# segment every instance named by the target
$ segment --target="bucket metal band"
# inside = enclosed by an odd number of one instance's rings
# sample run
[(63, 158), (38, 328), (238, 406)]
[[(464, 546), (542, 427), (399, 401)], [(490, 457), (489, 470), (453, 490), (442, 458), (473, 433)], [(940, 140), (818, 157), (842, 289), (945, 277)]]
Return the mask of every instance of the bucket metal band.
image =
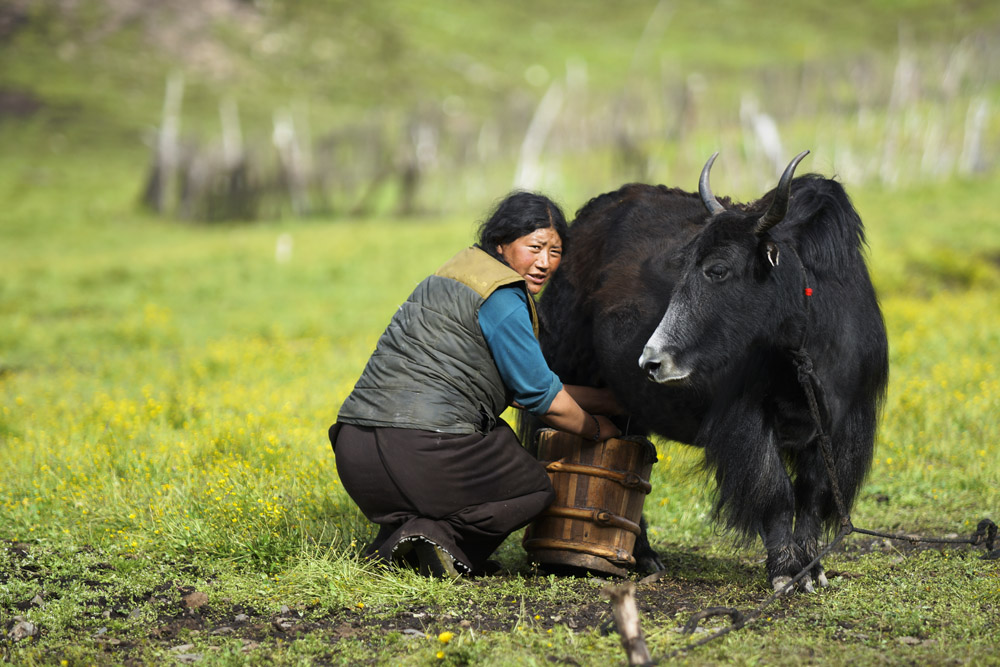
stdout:
[(551, 472), (560, 472), (570, 474), (580, 474), (612, 480), (629, 489), (638, 489), (648, 495), (651, 491), (651, 484), (633, 472), (623, 472), (611, 470), (597, 466), (575, 463), (570, 463), (563, 460), (558, 460), (546, 463), (546, 471)]
[(641, 531), (640, 526), (626, 518), (600, 508), (583, 508), (551, 505), (540, 516), (565, 518), (591, 522), (603, 526), (616, 528), (627, 531), (638, 536)]
[(631, 554), (620, 548), (611, 548), (596, 544), (589, 544), (564, 540), (556, 538), (532, 538), (524, 541), (524, 548), (529, 551), (548, 550), (567, 551), (585, 553), (595, 555), (617, 564), (624, 565), (634, 565), (635, 561)]

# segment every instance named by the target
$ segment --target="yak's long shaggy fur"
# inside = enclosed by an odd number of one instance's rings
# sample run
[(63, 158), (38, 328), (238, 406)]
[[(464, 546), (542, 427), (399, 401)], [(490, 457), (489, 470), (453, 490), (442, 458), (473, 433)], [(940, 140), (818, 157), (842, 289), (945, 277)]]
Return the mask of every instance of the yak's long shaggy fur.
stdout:
[[(794, 574), (814, 557), (823, 528), (833, 527), (838, 517), (828, 476), (819, 451), (817, 432), (798, 381), (791, 353), (802, 347), (811, 357), (824, 392), (824, 427), (831, 437), (841, 491), (849, 509), (870, 467), (877, 423), (888, 375), (888, 352), (883, 320), (864, 260), (865, 236), (861, 220), (840, 183), (814, 174), (789, 180), (791, 196), (782, 222), (762, 233), (754, 228), (776, 197), (776, 188), (754, 203), (738, 204), (722, 198), (720, 212), (709, 214), (702, 196), (662, 186), (631, 184), (592, 199), (578, 213), (570, 231), (574, 248), (540, 299), (539, 310), (543, 320), (542, 348), (551, 366), (565, 382), (610, 387), (630, 414), (620, 422), (633, 433), (654, 433), (705, 449), (705, 464), (716, 479), (717, 517), (748, 542), (760, 534), (768, 550), (768, 576), (773, 580)], [(653, 333), (670, 338), (669, 347), (693, 372), (681, 382), (653, 383), (638, 361), (653, 342)], [(730, 271), (717, 285), (707, 277), (721, 263)], [(669, 331), (657, 325), (670, 318)]]

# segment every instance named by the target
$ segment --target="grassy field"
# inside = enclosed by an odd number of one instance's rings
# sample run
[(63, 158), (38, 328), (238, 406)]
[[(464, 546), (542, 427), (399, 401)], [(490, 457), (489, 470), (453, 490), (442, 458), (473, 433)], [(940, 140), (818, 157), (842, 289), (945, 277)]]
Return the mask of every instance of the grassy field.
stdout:
[[(132, 189), (99, 186), (99, 182), (128, 183), (126, 166), (110, 162), (99, 177), (64, 159), (45, 167), (44, 182), (26, 190), (8, 185), (0, 284), (0, 517), (0, 607), (4, 658), (17, 663), (111, 663), (198, 654), (203, 663), (335, 661), (528, 664), (571, 659), (583, 664), (622, 659), (616, 638), (598, 632), (609, 612), (599, 593), (602, 581), (534, 577), (515, 536), (500, 551), (504, 576), (450, 584), (366, 569), (355, 557), (371, 531), (340, 488), (325, 433), (389, 315), (413, 284), (471, 238), (475, 220), (273, 223), (205, 228), (164, 222), (131, 214)], [(996, 182), (987, 178), (904, 192), (852, 190), (871, 235), (871, 264), (890, 330), (892, 377), (874, 469), (853, 516), (858, 526), (932, 535), (966, 535), (1000, 508), (1000, 383), (997, 376), (1000, 327), (1000, 232), (990, 214)], [(692, 662), (947, 662), (960, 653), (978, 664), (997, 661), (992, 633), (1000, 617), (998, 566), (969, 548), (920, 550), (854, 536), (828, 562), (833, 588), (778, 604), (766, 623), (733, 635), (690, 656)], [(767, 594), (759, 550), (733, 552), (707, 519), (711, 499), (692, 468), (697, 452), (663, 442), (647, 507), (652, 540), (668, 564), (669, 576), (638, 589), (652, 648), (661, 655), (687, 641), (676, 629), (694, 609), (719, 603), (749, 609)], [(43, 178), (21, 162), (4, 163), (7, 184)], [(291, 260), (277, 263), (274, 249), (282, 234), (293, 239)], [(38, 630), (32, 639), (9, 638), (22, 618)], [(208, 595), (204, 606), (184, 606), (193, 591)]]
[[(126, 59), (143, 40), (134, 32), (107, 33), (110, 13), (76, 13), (77, 24), (59, 23), (59, 12), (36, 11), (42, 29), (1, 48), (0, 90), (30, 88), (45, 104), (39, 115), (0, 118), (0, 657), (11, 664), (452, 664), (519, 665), (624, 663), (618, 636), (601, 631), (611, 617), (600, 579), (551, 577), (533, 571), (515, 534), (497, 552), (504, 569), (500, 576), (445, 583), (363, 565), (356, 556), (373, 532), (340, 487), (325, 433), (392, 312), (420, 279), (471, 240), (481, 210), (412, 219), (352, 216), (198, 226), (154, 217), (136, 207), (148, 156), (139, 139), (159, 109), (168, 50)], [(1000, 231), (996, 216), (996, 122), (984, 131), (987, 167), (970, 175), (889, 183), (852, 179), (843, 159), (809, 142), (830, 129), (825, 111), (789, 119), (782, 129), (814, 149), (809, 170), (840, 171), (868, 228), (871, 267), (890, 333), (891, 379), (872, 472), (852, 515), (859, 527), (934, 536), (968, 536), (984, 516), (1000, 522)], [(248, 129), (300, 87), (311, 87), (316, 113), (340, 118), (391, 102), (390, 90), (406, 105), (428, 90), (443, 96), (462, 82), (430, 74), (450, 70), (449, 54), (460, 51), (492, 65), (500, 88), (468, 93), (469, 105), (487, 108), (499, 90), (518, 88), (532, 63), (557, 71), (575, 54), (589, 54), (594, 89), (620, 81), (652, 10), (648, 3), (623, 3), (612, 17), (593, 6), (561, 21), (558, 3), (535, 3), (540, 18), (523, 31), (517, 9), (477, 9), (476, 23), (496, 28), (489, 39), (463, 33), (461, 20), (434, 3), (394, 2), (386, 24), (360, 10), (337, 21), (342, 4), (297, 3), (280, 43), (312, 46), (237, 58), (229, 84), (242, 94)], [(919, 547), (854, 535), (827, 559), (831, 588), (777, 602), (757, 623), (678, 659), (693, 664), (1000, 664), (995, 637), (1000, 620), (1000, 569), (979, 547)], [(696, 62), (724, 82), (717, 99), (738, 99), (740, 72), (789, 60), (812, 62), (891, 50), (900, 14), (921, 41), (959, 40), (998, 19), (991, 4), (898, 1), (866, 13), (854, 2), (835, 14), (816, 2), (774, 24), (774, 49), (755, 48), (755, 3), (732, 3), (730, 19), (701, 37), (697, 29), (716, 18), (700, 3), (673, 4), (668, 34), (645, 58), (673, 57), (681, 70)], [(662, 441), (646, 508), (651, 540), (667, 566), (665, 577), (638, 585), (640, 612), (654, 658), (692, 641), (678, 629), (699, 609), (720, 604), (750, 610), (768, 595), (761, 547), (737, 551), (710, 521), (711, 491), (695, 472), (699, 452)], [(623, 180), (607, 155), (562, 155), (562, 185), (549, 191), (569, 212)], [(207, 79), (191, 81), (184, 127), (211, 127), (219, 90)], [(663, 139), (649, 150), (670, 165), (667, 184), (693, 189), (698, 167), (677, 159), (678, 145)], [(740, 129), (723, 113), (691, 138), (693, 148), (739, 143)], [(757, 181), (729, 165), (714, 182), (720, 195), (757, 196)], [(339, 50), (343, 77), (325, 77), (317, 59), (325, 30)], [(490, 165), (483, 186), (501, 196), (514, 165)], [(237, 46), (254, 36), (235, 24), (218, 39)], [(858, 121), (856, 135), (876, 141), (885, 126)], [(386, 68), (365, 70), (358, 62), (378, 55)], [(996, 85), (974, 92), (996, 103)]]

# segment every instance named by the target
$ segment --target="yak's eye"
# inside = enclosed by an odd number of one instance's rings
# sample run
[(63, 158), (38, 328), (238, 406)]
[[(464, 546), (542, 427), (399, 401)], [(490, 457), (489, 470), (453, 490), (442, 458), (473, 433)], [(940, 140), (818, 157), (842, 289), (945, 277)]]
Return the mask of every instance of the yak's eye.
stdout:
[(707, 266), (704, 270), (704, 274), (711, 282), (720, 282), (726, 279), (729, 275), (729, 269), (726, 265), (719, 263), (715, 263)]

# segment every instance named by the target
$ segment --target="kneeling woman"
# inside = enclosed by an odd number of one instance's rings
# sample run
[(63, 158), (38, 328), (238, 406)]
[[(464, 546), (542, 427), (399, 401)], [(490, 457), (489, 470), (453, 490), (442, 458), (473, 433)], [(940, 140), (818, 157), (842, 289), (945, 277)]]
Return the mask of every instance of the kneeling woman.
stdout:
[(567, 239), (567, 226), (560, 208), (545, 196), (520, 191), (504, 199), (480, 229), (477, 245), (462, 251), (422, 282), (392, 318), (358, 382), (342, 407), (329, 433), (343, 486), (365, 515), (381, 528), (366, 554), (375, 558), (418, 566), (425, 575), (448, 576), (482, 571), (487, 559), (509, 534), (527, 524), (552, 502), (554, 495), (544, 467), (523, 448), (500, 414), (513, 403), (553, 427), (598, 442), (620, 433), (606, 417), (589, 414), (580, 404), (609, 415), (616, 408), (607, 391), (563, 385), (545, 363), (537, 339), (538, 323), (533, 300), (558, 267)]

